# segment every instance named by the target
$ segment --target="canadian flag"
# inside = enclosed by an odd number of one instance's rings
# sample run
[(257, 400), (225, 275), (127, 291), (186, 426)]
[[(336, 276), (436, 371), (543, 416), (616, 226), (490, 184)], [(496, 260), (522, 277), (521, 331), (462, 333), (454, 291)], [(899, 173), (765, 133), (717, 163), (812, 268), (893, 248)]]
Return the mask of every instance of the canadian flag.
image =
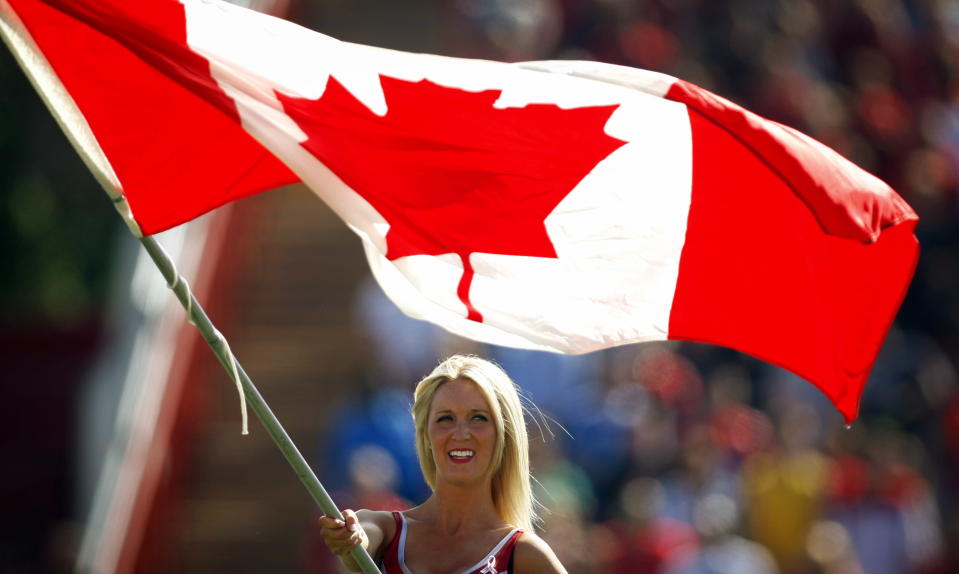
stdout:
[(126, 213), (132, 229), (147, 235), (176, 226), (228, 201), (301, 180), (334, 209), (362, 241), (373, 272), (385, 291), (404, 311), (476, 340), (511, 346), (578, 353), (639, 341), (680, 339), (728, 346), (791, 370), (819, 387), (850, 421), (856, 416), (863, 386), (910, 281), (918, 256), (915, 213), (891, 188), (808, 136), (759, 116), (691, 84), (658, 73), (591, 62), (538, 62), (511, 64), (400, 52), (341, 42), (293, 24), (215, 0), (0, 0), (0, 31), (79, 150)]

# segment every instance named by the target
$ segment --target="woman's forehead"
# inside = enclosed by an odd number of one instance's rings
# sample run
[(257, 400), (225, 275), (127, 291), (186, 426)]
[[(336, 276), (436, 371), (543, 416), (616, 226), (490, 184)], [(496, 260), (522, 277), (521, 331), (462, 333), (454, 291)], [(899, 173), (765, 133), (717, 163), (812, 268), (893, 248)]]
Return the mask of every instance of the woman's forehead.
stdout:
[(446, 410), (489, 410), (489, 405), (476, 383), (468, 379), (455, 379), (441, 385), (434, 394), (431, 406), (431, 411)]

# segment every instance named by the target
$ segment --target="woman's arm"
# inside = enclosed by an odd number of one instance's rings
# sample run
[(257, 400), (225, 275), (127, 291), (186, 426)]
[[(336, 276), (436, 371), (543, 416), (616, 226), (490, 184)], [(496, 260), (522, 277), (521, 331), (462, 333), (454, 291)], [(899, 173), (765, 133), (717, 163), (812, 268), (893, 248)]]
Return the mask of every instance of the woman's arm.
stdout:
[(341, 559), (346, 567), (352, 571), (360, 571), (356, 561), (349, 553), (351, 549), (361, 544), (366, 548), (376, 564), (380, 561), (382, 553), (395, 534), (395, 523), (390, 512), (363, 510), (357, 512), (347, 509), (342, 512), (344, 520), (339, 520), (326, 516), (320, 517), (321, 535), (328, 548)]
[(513, 564), (515, 574), (567, 574), (567, 572), (547, 543), (533, 533), (524, 533), (518, 540), (514, 549)]

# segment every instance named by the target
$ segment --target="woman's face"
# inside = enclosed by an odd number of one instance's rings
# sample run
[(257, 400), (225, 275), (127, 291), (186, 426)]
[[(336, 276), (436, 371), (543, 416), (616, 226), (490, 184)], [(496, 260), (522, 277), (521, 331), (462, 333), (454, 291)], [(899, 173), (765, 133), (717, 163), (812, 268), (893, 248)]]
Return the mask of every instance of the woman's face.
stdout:
[(457, 379), (440, 385), (433, 397), (428, 425), (428, 435), (436, 468), (437, 483), (445, 481), (460, 485), (474, 483), (486, 478), (493, 455), (496, 438), (496, 428), (489, 405), (474, 382), (464, 379)]

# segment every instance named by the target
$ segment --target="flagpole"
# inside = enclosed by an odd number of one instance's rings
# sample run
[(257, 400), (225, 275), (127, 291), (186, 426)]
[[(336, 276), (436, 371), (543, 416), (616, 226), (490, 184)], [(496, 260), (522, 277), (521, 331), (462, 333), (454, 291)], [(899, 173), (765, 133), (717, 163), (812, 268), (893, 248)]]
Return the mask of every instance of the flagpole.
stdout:
[[(279, 449), (314, 500), (325, 515), (342, 520), (343, 516), (300, 452), (232, 352), (224, 337), (214, 326), (192, 292), (186, 280), (179, 275), (172, 260), (152, 235), (138, 238), (159, 269), (167, 283), (187, 312), (187, 320), (197, 328), (221, 364), (232, 377), (238, 377), (237, 384), (242, 387), (243, 394), (249, 406), (260, 420), (270, 437)], [(350, 552), (364, 574), (379, 574), (379, 570), (365, 548), (359, 546)]]

